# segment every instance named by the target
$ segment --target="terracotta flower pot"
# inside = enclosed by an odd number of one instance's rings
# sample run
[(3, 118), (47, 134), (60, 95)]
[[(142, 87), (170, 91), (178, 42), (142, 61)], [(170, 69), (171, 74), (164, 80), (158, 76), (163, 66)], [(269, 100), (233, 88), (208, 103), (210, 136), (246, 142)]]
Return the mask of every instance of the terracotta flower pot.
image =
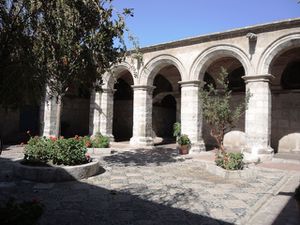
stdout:
[(182, 155), (188, 154), (189, 152), (189, 145), (179, 145), (179, 153)]

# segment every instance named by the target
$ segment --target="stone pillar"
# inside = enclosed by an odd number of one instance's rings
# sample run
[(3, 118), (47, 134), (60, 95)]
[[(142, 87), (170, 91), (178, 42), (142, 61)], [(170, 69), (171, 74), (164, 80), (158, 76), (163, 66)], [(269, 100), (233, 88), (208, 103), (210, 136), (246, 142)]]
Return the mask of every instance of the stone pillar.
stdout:
[(40, 132), (41, 136), (49, 137), (50, 136), (54, 136), (58, 137), (60, 134), (60, 124), (58, 127), (57, 125), (60, 121), (60, 117), (58, 120), (58, 116), (60, 116), (61, 112), (61, 106), (55, 97), (51, 98), (46, 94), (46, 95), (41, 103), (40, 110)]
[(152, 146), (153, 144), (152, 129), (152, 95), (154, 87), (152, 86), (138, 85), (134, 85), (136, 86), (132, 86), (132, 87), (134, 91), (133, 125), (133, 136), (130, 140), (130, 144), (136, 146)]
[(111, 141), (115, 141), (112, 133), (113, 113), (113, 100), (114, 90), (112, 89), (102, 89), (102, 90), (98, 92), (94, 91), (91, 96), (90, 109), (90, 121), (89, 132), (91, 136), (98, 134), (96, 133), (100, 133), (103, 135), (110, 137)]
[(200, 98), (199, 91), (202, 85), (201, 82), (202, 81), (195, 80), (191, 81), (185, 81), (179, 82), (181, 85), (181, 134), (187, 134), (192, 142), (192, 146), (190, 150), (191, 153), (197, 153), (205, 150), (205, 146), (202, 137), (202, 117), (201, 102)]
[(245, 120), (246, 146), (244, 153), (246, 161), (256, 161), (261, 160), (261, 161), (272, 158), (274, 150), (270, 147), (271, 129), (271, 102), (270, 79), (274, 76), (268, 75), (264, 75), (244, 76), (243, 78), (246, 84), (246, 89), (251, 95), (249, 99), (248, 106), (246, 111)]

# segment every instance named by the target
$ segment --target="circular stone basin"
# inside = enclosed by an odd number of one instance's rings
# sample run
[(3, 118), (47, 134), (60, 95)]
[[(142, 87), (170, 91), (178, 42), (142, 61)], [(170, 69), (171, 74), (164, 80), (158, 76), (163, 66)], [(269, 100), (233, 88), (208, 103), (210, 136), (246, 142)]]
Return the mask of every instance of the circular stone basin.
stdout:
[(93, 161), (89, 163), (73, 166), (55, 166), (57, 165), (49, 166), (51, 165), (45, 166), (34, 166), (22, 164), (22, 160), (16, 161), (14, 167), (14, 175), (21, 179), (39, 182), (49, 183), (52, 182), (59, 182), (77, 180), (83, 179), (95, 175), (101, 171), (101, 168), (97, 159), (93, 159)]

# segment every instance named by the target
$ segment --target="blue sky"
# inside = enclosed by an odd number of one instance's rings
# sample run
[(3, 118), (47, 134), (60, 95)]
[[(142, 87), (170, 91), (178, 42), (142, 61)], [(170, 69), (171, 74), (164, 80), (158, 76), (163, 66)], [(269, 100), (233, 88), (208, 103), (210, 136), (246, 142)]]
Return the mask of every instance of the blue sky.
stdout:
[(202, 35), (214, 32), (219, 32), (231, 29), (286, 19), (300, 17), (300, 4), (297, 4), (298, 0), (183, 0), (114, 0), (114, 6), (118, 9), (125, 7), (130, 8), (134, 8), (135, 17), (127, 19), (127, 24), (132, 33), (138, 37), (141, 47), (167, 42), (184, 38)]

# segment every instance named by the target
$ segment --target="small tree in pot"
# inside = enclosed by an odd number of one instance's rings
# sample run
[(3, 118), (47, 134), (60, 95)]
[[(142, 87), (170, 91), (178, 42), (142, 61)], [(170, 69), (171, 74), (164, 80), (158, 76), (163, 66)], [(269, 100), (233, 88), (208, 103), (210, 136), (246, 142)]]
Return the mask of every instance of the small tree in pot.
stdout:
[[(210, 128), (210, 135), (215, 139), (217, 144), (218, 150), (216, 161), (217, 165), (222, 167), (226, 169), (242, 169), (243, 165), (242, 163), (243, 157), (241, 153), (232, 153), (228, 154), (225, 150), (223, 142), (224, 140), (224, 135), (233, 128), (235, 124), (244, 113), (246, 109), (250, 96), (248, 91), (246, 95), (245, 102), (234, 106), (233, 108), (230, 104), (232, 97), (232, 93), (229, 87), (228, 72), (221, 66), (221, 71), (217, 80), (219, 85), (220, 89), (218, 89), (211, 84), (208, 85), (208, 87), (200, 91), (200, 95), (202, 102), (203, 117), (205, 121), (206, 121)], [(230, 166), (227, 164), (231, 164)]]

